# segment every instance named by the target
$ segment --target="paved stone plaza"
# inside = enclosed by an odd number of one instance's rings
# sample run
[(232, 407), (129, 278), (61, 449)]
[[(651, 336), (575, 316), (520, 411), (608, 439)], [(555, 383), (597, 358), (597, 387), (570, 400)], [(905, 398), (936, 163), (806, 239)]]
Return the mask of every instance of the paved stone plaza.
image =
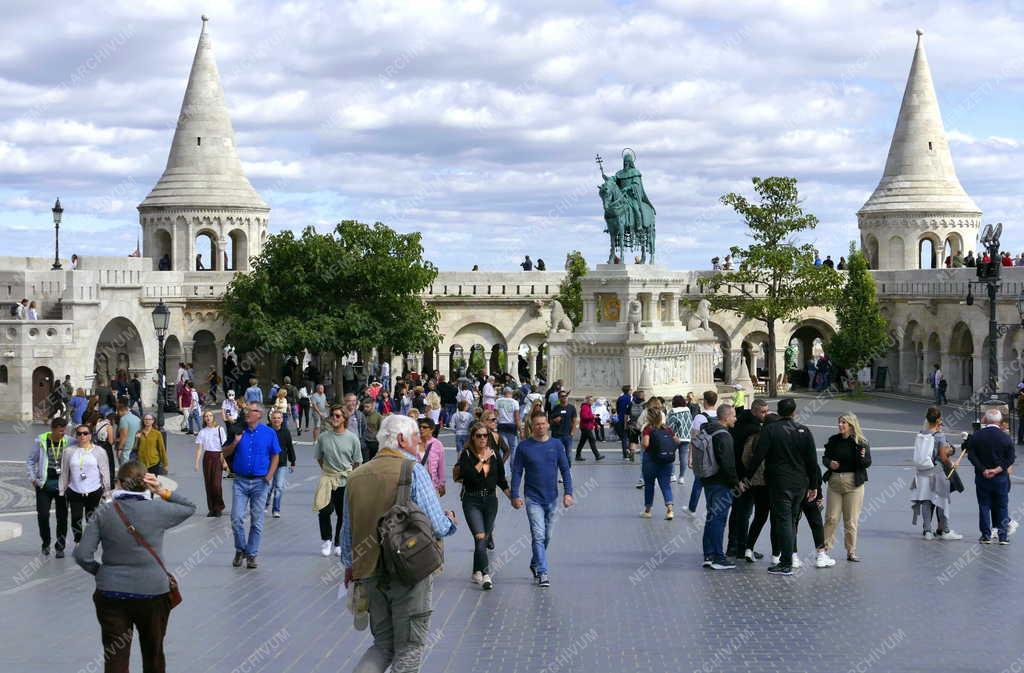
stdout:
[[(645, 671), (1017, 671), (1024, 660), (1019, 637), (1024, 608), (1016, 596), (1024, 578), (1019, 537), (1008, 547), (979, 545), (971, 468), (963, 470), (968, 492), (954, 497), (951, 521), (966, 536), (963, 542), (925, 542), (911, 524), (908, 500), (910, 444), (925, 403), (879, 397), (863, 404), (829, 400), (808, 419), (820, 447), (832, 431), (836, 413), (850, 408), (859, 414), (875, 449), (858, 547), (864, 563), (848, 565), (840, 548), (834, 569), (812, 568), (810, 532), (803, 525), (799, 539), (806, 566), (793, 578), (770, 577), (766, 561), (719, 573), (700, 569), (700, 527), (681, 515), (671, 522), (660, 519), (660, 495), (653, 520), (640, 520), (641, 494), (634, 487), (640, 466), (622, 465), (615, 442), (603, 445), (610, 458), (600, 466), (591, 461), (574, 466), (578, 504), (556, 522), (552, 552), (552, 587), (545, 591), (532, 586), (527, 568), (529, 553), (527, 519), (503, 501), (496, 527), (495, 590), (486, 594), (470, 583), (471, 538), (464, 526), (446, 543), (447, 565), (434, 585), (434, 612), (424, 672)], [(166, 559), (181, 581), (186, 602), (174, 611), (167, 640), (168, 670), (192, 673), (350, 671), (370, 640), (369, 632), (357, 632), (336, 591), (341, 573), (336, 559), (320, 557), (316, 519), (310, 508), (316, 471), (309, 443), (298, 444), (299, 461), (279, 520), (267, 519), (259, 570), (231, 568), (232, 545), (229, 518), (206, 519), (204, 510), (167, 536)], [(0, 621), (6, 645), (0, 653), (0, 670), (13, 673), (102, 670), (98, 629), (91, 602), (93, 582), (72, 560), (40, 557), (34, 516), (24, 514), (30, 502), (19, 465), (32, 436), (0, 434), (3, 510), (0, 520), (23, 523), (23, 537), (0, 544)], [(171, 437), (171, 475), (188, 498), (203, 502), (201, 479), (191, 469), (192, 447), (186, 436)], [(1024, 520), (1024, 503), (1012, 493), (1011, 514)], [(462, 517), (455, 488), (443, 500)], [(675, 487), (677, 500), (688, 496), (689, 484)], [(767, 554), (767, 533), (757, 547)]]

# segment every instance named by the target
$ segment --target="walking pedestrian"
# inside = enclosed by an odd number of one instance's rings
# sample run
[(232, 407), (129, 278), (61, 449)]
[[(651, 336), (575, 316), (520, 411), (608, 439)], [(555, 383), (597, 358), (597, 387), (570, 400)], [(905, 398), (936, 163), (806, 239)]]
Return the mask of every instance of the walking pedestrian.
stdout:
[(201, 428), (201, 406), (199, 394), (193, 381), (189, 380), (185, 385), (187, 404), (188, 421), (187, 422), (188, 430), (187, 434), (192, 435), (196, 434)]
[(70, 399), (68, 404), (72, 423), (76, 425), (83, 423), (85, 412), (88, 406), (88, 398), (83, 388), (77, 388), (74, 395)]
[(221, 406), (223, 423), (227, 425), (234, 423), (238, 419), (239, 413), (239, 408), (236, 399), (235, 391), (229, 389)]
[(510, 452), (514, 452), (518, 444), (518, 432), (521, 419), (519, 403), (513, 397), (513, 387), (505, 386), (502, 397), (497, 399), (493, 413), (496, 413), (497, 431)]
[[(738, 484), (732, 436), (729, 431), (736, 423), (736, 409), (727, 403), (717, 407), (715, 416), (702, 424), (692, 445), (693, 452), (703, 452), (696, 460), (701, 461), (707, 453), (712, 453), (718, 469), (710, 473), (704, 472), (701, 478), (702, 488), (705, 496), (706, 516), (702, 542), (703, 552), (703, 567), (718, 570), (735, 568), (735, 564), (726, 557), (723, 548), (724, 539), (729, 511), (733, 497), (733, 490)], [(746, 486), (737, 488), (742, 492)]]
[[(100, 628), (105, 672), (128, 672), (133, 632), (138, 630), (143, 670), (149, 673), (162, 673), (167, 669), (163, 644), (172, 607), (170, 578), (162, 560), (162, 548), (165, 531), (182, 523), (192, 515), (197, 507), (189, 501), (163, 487), (155, 475), (147, 474), (143, 464), (130, 460), (119, 468), (117, 478), (120, 488), (112, 492), (113, 501), (97, 510), (95, 523), (87, 528), (74, 554), (76, 562), (87, 572), (95, 576), (96, 588), (93, 599)], [(101, 561), (95, 561), (96, 550), (102, 546)]]
[(133, 374), (128, 384), (129, 404), (129, 409), (133, 410), (138, 408), (138, 417), (141, 418), (144, 414), (144, 407), (142, 401), (142, 385), (137, 374)]
[(247, 404), (256, 402), (255, 403), (263, 404), (263, 394), (262, 389), (259, 387), (257, 378), (249, 378), (249, 386), (245, 391), (244, 396), (244, 400)]
[(992, 528), (998, 528), (998, 544), (1008, 545), (1010, 518), (1008, 508), (1008, 498), (1010, 486), (1009, 471), (1015, 461), (1015, 450), (1013, 442), (1007, 433), (1001, 429), (1002, 412), (996, 408), (986, 411), (982, 421), (982, 428), (971, 435), (965, 443), (968, 457), (975, 469), (975, 487), (979, 510), (979, 527), (981, 535), (979, 543), (992, 544)]
[(771, 574), (791, 575), (794, 562), (797, 523), (803, 501), (814, 503), (821, 477), (812, 434), (808, 428), (793, 419), (797, 406), (793, 398), (784, 398), (776, 405), (781, 420), (764, 426), (747, 470), (753, 474), (764, 462), (766, 481), (770, 491), (771, 523), (773, 534), (779, 544), (779, 560), (767, 569)]
[(279, 463), (269, 490), (268, 491), (264, 510), (271, 507), (272, 518), (281, 518), (281, 503), (283, 494), (287, 487), (287, 475), (294, 472), (296, 461), (296, 456), (291, 433), (284, 421), (284, 415), (275, 410), (270, 414), (270, 425), (277, 435), (281, 450)]
[(363, 463), (368, 462), (373, 459), (377, 452), (379, 447), (377, 439), (377, 434), (379, 430), (382, 419), (381, 415), (376, 409), (372, 398), (367, 397), (362, 400), (362, 411), (365, 421), (362, 437), (360, 439)]
[[(963, 536), (949, 528), (948, 516), (951, 491), (951, 478), (955, 477), (959, 482), (959, 475), (954, 473), (951, 457), (953, 449), (944, 431), (941, 410), (934, 406), (926, 410), (925, 427), (915, 438), (914, 461), (915, 474), (911, 486), (911, 501), (914, 514), (913, 523), (917, 523), (918, 515), (922, 520), (922, 534), (925, 540), (961, 540)], [(933, 514), (937, 522), (936, 529), (932, 528)]]
[(593, 409), (593, 396), (587, 395), (580, 406), (579, 413), (580, 438), (576, 448), (576, 454), (575, 459), (580, 462), (585, 460), (582, 454), (584, 444), (589, 442), (591, 450), (597, 462), (606, 458), (598, 450), (596, 446), (596, 437), (595, 432), (597, 427), (598, 421)]
[(610, 413), (608, 409), (608, 400), (603, 397), (597, 397), (590, 406), (595, 419), (595, 436), (597, 441), (602, 443), (606, 441), (605, 428), (609, 421), (610, 417)]
[(826, 443), (822, 461), (826, 469), (822, 479), (828, 486), (827, 508), (824, 529), (826, 550), (832, 549), (836, 527), (841, 513), (844, 521), (844, 540), (848, 562), (860, 562), (856, 553), (858, 525), (864, 494), (864, 484), (868, 481), (867, 470), (871, 464), (870, 446), (863, 434), (858, 418), (853, 413), (844, 413), (838, 417), (837, 425), (839, 432), (831, 436)]
[[(762, 421), (768, 411), (768, 405), (764, 400), (756, 399), (751, 403), (751, 408), (737, 411), (736, 424), (729, 430), (732, 436), (737, 478), (742, 481), (747, 477), (743, 465), (742, 454), (748, 438), (752, 435), (760, 432)], [(747, 548), (746, 537), (753, 509), (753, 496), (749, 488), (734, 494), (728, 525), (728, 541), (725, 555), (733, 557), (743, 556)]]
[[(318, 514), (322, 556), (330, 556), (332, 552), (340, 554), (340, 541), (345, 501), (345, 490), (349, 474), (361, 464), (361, 450), (359, 438), (348, 429), (347, 409), (341, 405), (333, 405), (328, 420), (329, 427), (319, 434), (314, 447), (314, 458), (322, 469), (314, 496), (313, 508)], [(336, 524), (332, 532), (331, 513), (337, 514)]]
[[(263, 416), (262, 405), (254, 402), (249, 405), (246, 414), (246, 426), (223, 450), (224, 455), (230, 462), (234, 476), (231, 520), (234, 539), (235, 554), (232, 565), (238, 568), (245, 560), (247, 569), (258, 568), (257, 560), (263, 529), (266, 494), (279, 463), (281, 450), (277, 433), (271, 428), (260, 423)], [(250, 517), (250, 527), (247, 535), (245, 528), (246, 509)]]
[(678, 481), (679, 485), (685, 483), (685, 474), (687, 467), (693, 419), (691, 412), (682, 395), (675, 395), (672, 400), (672, 407), (666, 417), (666, 424), (680, 441), (677, 445), (678, 459), (679, 457), (678, 474), (674, 468), (670, 481)]
[(491, 449), (488, 439), (490, 433), (482, 423), (474, 422), (470, 429), (470, 445), (460, 453), (455, 470), (463, 487), (461, 497), (465, 519), (474, 539), (474, 549), (472, 582), (481, 585), (483, 590), (489, 590), (493, 587), (487, 551), (487, 540), (491, 538), (498, 509), (498, 499), (495, 493), (495, 487), (499, 488), (509, 497), (510, 491), (501, 457)]
[(297, 434), (301, 436), (303, 424), (308, 432), (310, 428), (310, 395), (308, 382), (303, 382), (303, 385), (298, 388), (298, 410), (296, 414), (296, 420)]
[(356, 665), (355, 671), (383, 673), (390, 666), (392, 671), (419, 671), (429, 629), (431, 602), (432, 574), (411, 585), (389, 579), (381, 574), (381, 551), (377, 529), (378, 522), (395, 504), (403, 469), (411, 469), (409, 499), (429, 519), (434, 536), (438, 539), (455, 534), (455, 512), (444, 512), (429, 477), (415, 455), (419, 442), (416, 422), (403, 415), (392, 415), (383, 419), (378, 436), (380, 449), (376, 458), (353, 471), (348, 480), (341, 539), (341, 557), (345, 570), (344, 583), (347, 588), (354, 581), (352, 589), (356, 605), (368, 605), (374, 643)]
[(103, 449), (107, 456), (108, 465), (112, 468), (116, 470), (117, 461), (115, 457), (115, 453), (118, 438), (117, 425), (116, 402), (115, 407), (107, 414), (103, 417), (97, 419), (92, 423), (87, 423), (92, 431), (92, 438), (93, 443)]
[[(754, 511), (750, 526), (745, 537), (746, 549), (744, 553), (745, 560), (749, 563), (753, 563), (763, 558), (763, 554), (756, 551), (755, 545), (762, 529), (769, 519), (770, 511), (770, 494), (764, 477), (765, 467), (764, 461), (755, 470), (751, 470), (752, 457), (760, 437), (761, 429), (756, 433), (750, 435), (745, 442), (742, 457), (746, 479), (753, 503)], [(778, 422), (779, 418), (778, 414), (770, 413), (765, 414), (761, 428), (770, 423)], [(772, 530), (771, 540), (772, 556), (779, 555), (777, 540)]]
[[(511, 498), (514, 509), (526, 507), (532, 540), (532, 553), (530, 569), (540, 588), (550, 587), (549, 570), (547, 560), (547, 549), (550, 543), (553, 525), (553, 517), (557, 507), (558, 487), (558, 477), (560, 473), (563, 483), (563, 508), (571, 507), (573, 503), (572, 479), (568, 455), (562, 442), (551, 437), (547, 415), (542, 410), (532, 412), (530, 420), (532, 436), (519, 444), (512, 465)], [(525, 479), (524, 497), (520, 497), (520, 486)]]
[[(65, 495), (60, 492), (59, 485), (62, 468), (62, 457), (69, 444), (66, 434), (67, 420), (63, 418), (53, 418), (50, 423), (50, 431), (38, 435), (26, 461), (28, 477), (34, 487), (38, 527), (42, 545), (41, 552), (44, 556), (49, 554), (51, 541), (54, 541), (55, 558), (63, 558), (67, 534), (69, 508)], [(56, 538), (52, 540), (49, 525), (51, 503), (56, 511)]]
[(196, 450), (194, 468), (197, 473), (202, 470), (208, 510), (206, 517), (217, 517), (221, 516), (225, 507), (222, 489), (222, 477), (226, 462), (223, 457), (222, 448), (227, 439), (226, 431), (218, 425), (212, 411), (206, 411), (203, 415), (203, 427), (198, 434), (196, 440)]
[(103, 450), (97, 450), (92, 441), (92, 433), (88, 425), (82, 424), (75, 428), (75, 443), (62, 452), (58, 489), (60, 495), (66, 497), (70, 510), (70, 520), (75, 545), (80, 543), (83, 532), (83, 518), (88, 523), (103, 497), (108, 497), (111, 489), (110, 468), (107, 455)]
[(433, 432), (436, 426), (430, 417), (422, 417), (417, 420), (420, 437), (419, 455), (421, 464), (425, 467), (434, 485), (439, 497), (443, 497), (446, 492), (445, 480), (446, 480), (444, 457), (444, 447), (440, 440), (433, 436)]
[(578, 422), (578, 415), (575, 406), (568, 402), (569, 390), (559, 390), (557, 394), (557, 403), (553, 405), (549, 413), (549, 422), (552, 436), (562, 443), (567, 459), (571, 464), (573, 438)]
[(468, 403), (464, 400), (460, 400), (457, 404), (457, 410), (452, 416), (450, 420), (450, 424), (455, 436), (455, 445), (457, 454), (461, 454), (463, 450), (464, 446), (468, 444), (470, 426), (474, 421), (474, 417), (468, 410)]
[(137, 436), (136, 445), (136, 459), (141, 462), (147, 467), (147, 471), (155, 475), (165, 475), (169, 466), (167, 451), (163, 435), (155, 426), (155, 419), (152, 414), (148, 413), (143, 416), (142, 426)]
[(116, 462), (117, 466), (134, 459), (138, 434), (141, 429), (142, 421), (140, 417), (131, 412), (129, 405), (126, 401), (120, 399), (117, 406), (118, 424)]
[(630, 444), (629, 438), (628, 417), (629, 408), (632, 401), (631, 386), (627, 385), (623, 385), (621, 389), (622, 393), (616, 400), (615, 414), (617, 419), (615, 425), (615, 429), (620, 441), (623, 460), (628, 460)]
[(326, 398), (324, 385), (318, 383), (314, 393), (310, 395), (311, 414), (313, 438), (314, 444), (317, 440), (322, 428), (328, 424), (329, 416), (329, 411)]
[[(709, 390), (704, 392), (701, 399), (702, 407), (700, 412), (694, 416), (691, 426), (691, 449), (693, 440), (697, 437), (700, 430), (705, 423), (717, 417), (716, 407), (718, 399), (717, 392)], [(703, 486), (700, 476), (694, 472), (694, 481), (692, 485), (687, 508), (684, 512), (691, 516), (695, 515), (702, 491)], [(692, 467), (693, 457), (691, 453), (688, 457), (690, 467)]]
[(665, 423), (665, 418), (660, 408), (651, 405), (646, 411), (646, 418), (641, 440), (643, 449), (642, 460), (642, 474), (644, 485), (644, 508), (641, 516), (648, 519), (652, 517), (651, 510), (653, 505), (655, 481), (659, 485), (666, 509), (665, 520), (674, 520), (672, 483), (671, 476), (678, 444), (682, 442)]

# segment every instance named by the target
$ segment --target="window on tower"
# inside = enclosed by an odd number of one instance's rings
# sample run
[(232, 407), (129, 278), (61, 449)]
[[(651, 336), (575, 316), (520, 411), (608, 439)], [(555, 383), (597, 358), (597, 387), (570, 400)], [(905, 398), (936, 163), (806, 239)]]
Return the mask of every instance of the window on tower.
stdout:
[[(201, 146), (201, 137), (197, 137), (197, 146)], [(929, 143), (929, 150), (931, 147), (931, 143)]]
[(930, 152), (933, 148), (933, 144), (930, 140), (928, 143), (928, 148)]

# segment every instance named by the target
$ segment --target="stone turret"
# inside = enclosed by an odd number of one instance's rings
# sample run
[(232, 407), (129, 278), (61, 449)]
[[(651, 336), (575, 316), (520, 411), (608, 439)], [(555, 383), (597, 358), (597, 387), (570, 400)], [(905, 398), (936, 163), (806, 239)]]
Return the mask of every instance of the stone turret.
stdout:
[[(874, 268), (889, 270), (941, 267), (946, 255), (973, 249), (981, 222), (981, 211), (959, 183), (952, 160), (923, 43), (923, 32), (919, 30), (916, 48), (883, 175), (876, 189), (857, 214), (862, 246)], [(928, 260), (929, 244), (933, 254)]]
[(203, 258), (204, 268), (220, 270), (246, 270), (250, 257), (258, 254), (265, 239), (270, 209), (246, 178), (236, 151), (233, 127), (228, 113), (207, 27), (208, 17), (202, 16), (202, 28), (182, 104), (165, 171), (150, 193), (138, 207), (143, 233), (143, 255), (153, 259), (154, 267), (165, 254), (170, 256), (171, 268), (177, 270), (196, 270), (197, 237), (206, 236), (210, 238), (213, 259)]

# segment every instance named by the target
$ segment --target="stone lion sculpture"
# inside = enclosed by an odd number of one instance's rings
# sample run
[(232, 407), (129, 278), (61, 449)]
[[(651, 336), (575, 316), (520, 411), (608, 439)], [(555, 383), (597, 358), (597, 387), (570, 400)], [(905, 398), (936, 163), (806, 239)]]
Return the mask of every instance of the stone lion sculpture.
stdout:
[(631, 299), (628, 304), (627, 313), (627, 323), (628, 327), (627, 334), (641, 334), (640, 326), (642, 315), (642, 306), (640, 301), (636, 299)]
[(698, 303), (696, 310), (693, 315), (696, 323), (696, 328), (703, 329), (710, 329), (710, 303), (706, 298), (702, 298)]
[(558, 299), (552, 301), (550, 318), (551, 326), (551, 331), (556, 332), (571, 332), (574, 328), (571, 320), (567, 315), (562, 305)]

